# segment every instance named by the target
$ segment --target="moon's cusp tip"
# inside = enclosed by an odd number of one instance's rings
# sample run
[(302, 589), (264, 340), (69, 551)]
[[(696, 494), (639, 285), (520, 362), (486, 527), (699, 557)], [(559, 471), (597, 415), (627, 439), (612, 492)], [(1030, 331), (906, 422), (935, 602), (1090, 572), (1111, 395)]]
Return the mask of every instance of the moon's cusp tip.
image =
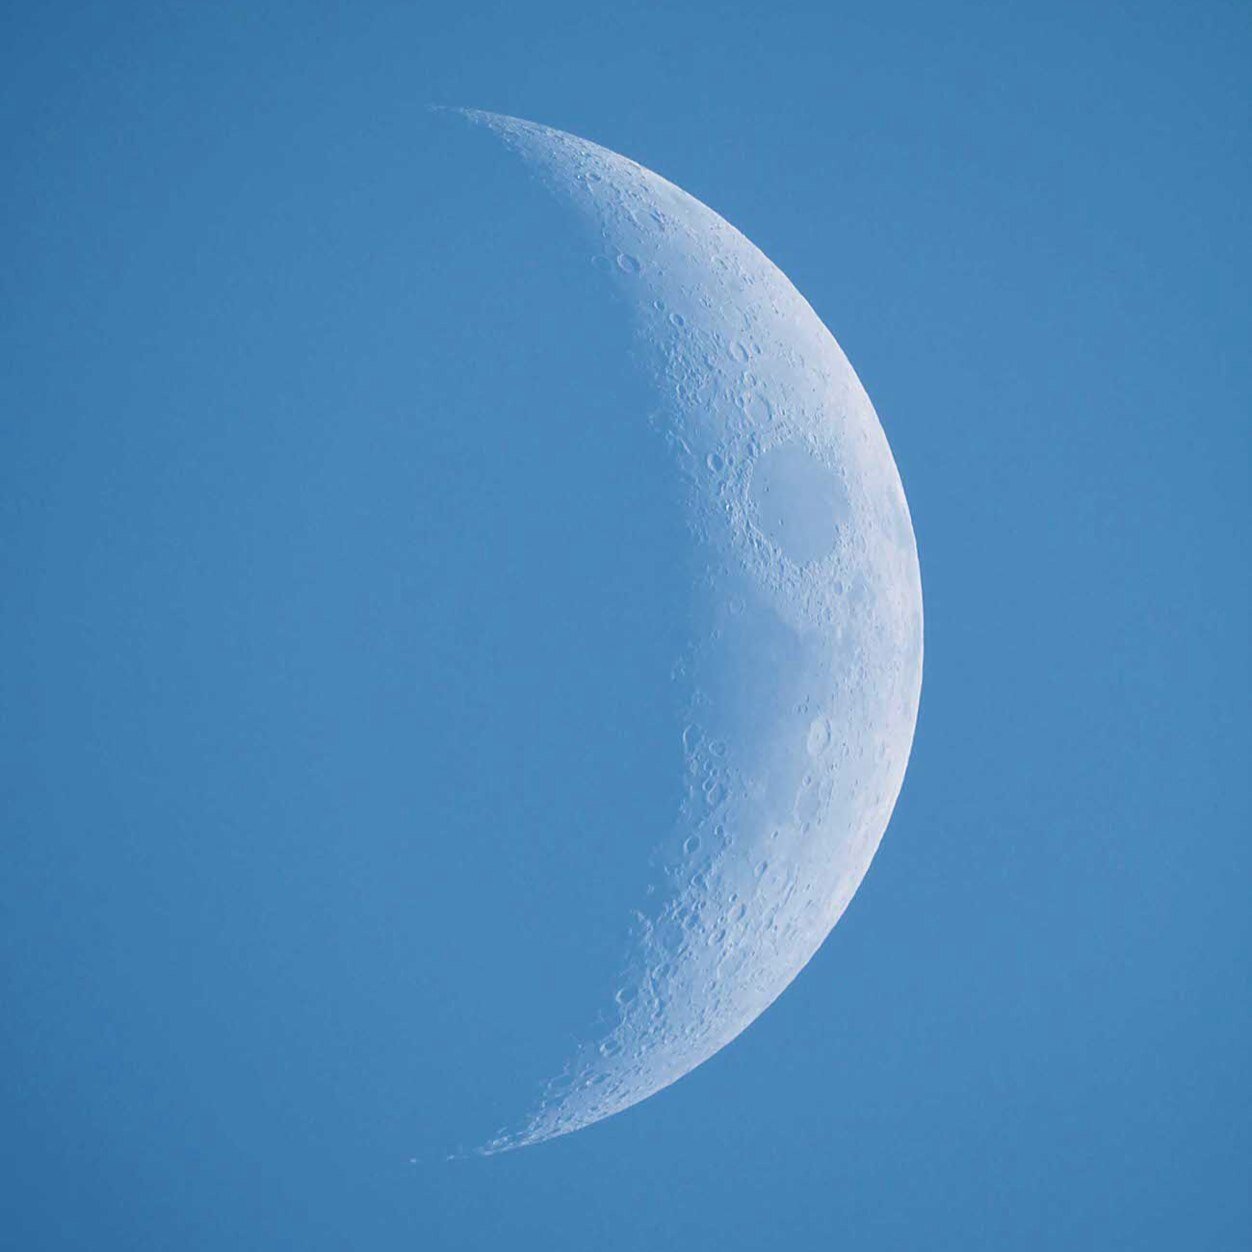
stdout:
[(471, 107), (434, 102), (429, 102), (424, 105), (424, 111), (428, 114), (456, 118), (477, 123), (485, 122), (490, 115)]

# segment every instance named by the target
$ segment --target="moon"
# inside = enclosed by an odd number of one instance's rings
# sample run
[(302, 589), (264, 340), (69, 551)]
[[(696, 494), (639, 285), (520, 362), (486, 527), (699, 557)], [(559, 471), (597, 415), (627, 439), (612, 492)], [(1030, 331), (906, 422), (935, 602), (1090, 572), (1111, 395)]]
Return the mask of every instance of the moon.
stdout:
[(899, 474), (870, 400), (834, 338), (784, 274), (738, 230), (681, 188), (624, 156), (568, 133), (502, 115), (467, 109), (462, 115), (494, 132), (580, 212), (594, 239), (591, 260), (621, 290), (632, 312), (637, 344), (659, 392), (650, 422), (669, 449), (683, 504), (693, 561), (691, 642), (674, 667), (687, 705), (682, 740), (686, 788), (671, 831), (642, 832), (661, 865), (660, 884), (635, 918), (630, 948), (614, 988), (607, 989), (604, 1027), (577, 1050), (525, 1119), (481, 1148), (487, 1154), (541, 1142), (609, 1118), (672, 1084), (730, 1043), (784, 991), (833, 929), (868, 870), (898, 797), (913, 742), (922, 675), (922, 596), (914, 531)]

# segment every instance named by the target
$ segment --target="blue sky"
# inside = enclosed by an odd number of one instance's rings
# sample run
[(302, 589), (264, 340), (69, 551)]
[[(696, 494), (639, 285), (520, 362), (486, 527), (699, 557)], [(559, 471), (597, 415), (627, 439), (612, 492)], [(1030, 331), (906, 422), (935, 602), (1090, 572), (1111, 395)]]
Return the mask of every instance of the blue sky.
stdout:
[[(1237, 4), (723, 6), (657, 6), (39, 6), (6, 14), (0, 39), (4, 207), (0, 432), (4, 1004), (0, 1036), (0, 1220), (20, 1248), (1056, 1248), (1235, 1248), (1252, 1236), (1248, 964), (1249, 93), (1250, 14)], [(639, 837), (669, 820), (673, 753), (662, 727), (686, 587), (662, 456), (637, 418), (649, 397), (622, 363), (626, 316), (590, 286), (566, 217), (500, 150), (425, 111), (430, 102), (497, 109), (574, 131), (644, 162), (722, 212), (786, 271), (841, 342), (878, 407), (911, 501), (926, 597), (926, 673), (914, 757), (880, 854), (848, 913), (806, 972), (743, 1038), (665, 1094), (590, 1131), (522, 1153), (447, 1164), (442, 1151), (517, 1113), (602, 985), (643, 872)]]

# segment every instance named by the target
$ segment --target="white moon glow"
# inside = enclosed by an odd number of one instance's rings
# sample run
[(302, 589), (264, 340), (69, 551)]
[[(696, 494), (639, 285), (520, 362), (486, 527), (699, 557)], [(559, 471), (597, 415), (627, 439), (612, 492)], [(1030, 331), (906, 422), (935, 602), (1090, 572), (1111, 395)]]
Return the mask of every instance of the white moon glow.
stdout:
[(522, 1127), (487, 1144), (488, 1152), (539, 1142), (609, 1117), (676, 1081), (734, 1039), (788, 986), (834, 926), (869, 868), (901, 787), (915, 727), (922, 670), (922, 592), (913, 529), (897, 469), (870, 401), (834, 338), (783, 274), (737, 230), (689, 194), (627, 158), (566, 133), (499, 115), (469, 112), (514, 147), (585, 214), (600, 240), (595, 260), (628, 293), (640, 341), (662, 392), (653, 421), (670, 448), (681, 481), (696, 565), (694, 637), (679, 671), (691, 694), (684, 743), (687, 789), (670, 843), (662, 843), (666, 882), (638, 923), (631, 955), (617, 987), (612, 1021), (573, 1060)]

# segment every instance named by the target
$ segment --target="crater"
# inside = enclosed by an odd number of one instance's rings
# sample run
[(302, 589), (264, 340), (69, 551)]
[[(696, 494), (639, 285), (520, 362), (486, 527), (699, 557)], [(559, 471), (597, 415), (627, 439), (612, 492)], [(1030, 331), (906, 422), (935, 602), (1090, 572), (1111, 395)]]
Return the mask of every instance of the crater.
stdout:
[(846, 489), (836, 472), (815, 458), (807, 448), (797, 442), (770, 448), (758, 458), (753, 469), (750, 492), (759, 528), (790, 560), (802, 565), (819, 560), (833, 551), (841, 527), (848, 523), (850, 512)]

